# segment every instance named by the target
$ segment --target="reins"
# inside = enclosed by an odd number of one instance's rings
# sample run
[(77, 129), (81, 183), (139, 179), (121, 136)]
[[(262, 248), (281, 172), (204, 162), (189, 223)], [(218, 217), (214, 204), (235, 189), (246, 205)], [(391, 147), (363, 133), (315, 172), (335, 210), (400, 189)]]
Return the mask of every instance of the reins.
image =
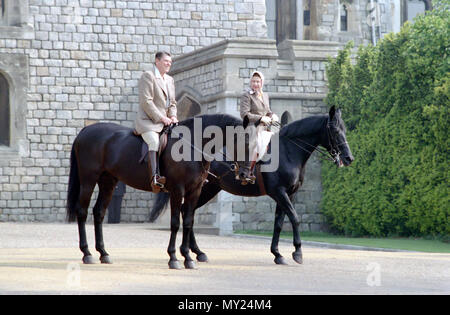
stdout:
[[(230, 172), (235, 172), (236, 176), (238, 174), (239, 168), (239, 164), (236, 162), (232, 162), (231, 165), (229, 163), (215, 159), (215, 157), (209, 154), (204, 152), (191, 143), (193, 142), (187, 140), (180, 136), (179, 139), (180, 139), (191, 146), (191, 148), (192, 148), (198, 152), (200, 152), (203, 156), (207, 157), (211, 160), (210, 161), (214, 160), (217, 162), (227, 166), (229, 169), (223, 174), (219, 176), (212, 173), (209, 169), (204, 168), (208, 173), (209, 174), (218, 179), (226, 175)], [(227, 160), (230, 158), (224, 152), (220, 151), (219, 152), (223, 155), (221, 156)]]
[[(330, 161), (336, 163), (339, 161), (339, 153), (340, 155), (339, 145), (347, 143), (346, 141), (338, 144), (333, 145), (333, 142), (336, 142), (332, 136), (330, 131), (331, 123), (328, 117), (326, 126), (327, 132), (328, 140), (331, 150), (331, 152), (328, 151), (313, 145), (303, 140), (298, 137), (292, 137), (283, 136), (286, 138), (292, 143), (301, 149), (305, 151), (311, 155), (314, 151), (318, 151), (319, 155), (319, 159), (324, 160)], [(312, 150), (309, 150), (292, 140), (292, 138), (296, 139), (306, 145), (312, 148)]]

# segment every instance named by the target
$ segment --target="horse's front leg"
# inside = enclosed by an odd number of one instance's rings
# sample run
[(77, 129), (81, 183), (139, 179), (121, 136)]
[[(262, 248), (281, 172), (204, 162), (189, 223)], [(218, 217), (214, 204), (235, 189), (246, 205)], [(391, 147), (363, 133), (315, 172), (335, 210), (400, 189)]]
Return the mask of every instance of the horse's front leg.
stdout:
[(168, 249), (167, 251), (169, 255), (170, 259), (168, 264), (170, 269), (181, 269), (180, 263), (177, 259), (176, 254), (176, 236), (179, 228), (180, 222), (181, 196), (180, 194), (172, 193), (170, 199), (171, 205), (171, 232)]
[(280, 254), (278, 246), (279, 242), (279, 239), (283, 224), (285, 216), (285, 214), (281, 207), (277, 203), (276, 209), (274, 227), (273, 238), (272, 236), (271, 251), (272, 253), (275, 257), (274, 261), (277, 265), (278, 264), (286, 265), (287, 263), (284, 257)]
[(284, 190), (281, 190), (277, 193), (273, 197), (277, 203), (277, 207), (280, 206), (281, 210), (286, 213), (291, 223), (293, 231), (293, 243), (295, 250), (292, 254), (294, 261), (300, 264), (303, 262), (301, 246), (301, 240), (299, 230), (300, 221), (291, 201), (293, 199), (293, 195), (289, 196), (287, 194)]

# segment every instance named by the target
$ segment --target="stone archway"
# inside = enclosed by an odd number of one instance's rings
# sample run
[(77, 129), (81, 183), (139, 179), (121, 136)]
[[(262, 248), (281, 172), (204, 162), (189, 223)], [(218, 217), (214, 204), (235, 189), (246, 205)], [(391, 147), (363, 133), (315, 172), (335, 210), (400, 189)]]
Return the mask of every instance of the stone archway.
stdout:
[(201, 107), (199, 103), (191, 96), (187, 94), (183, 94), (177, 103), (177, 116), (179, 121), (184, 120), (188, 118), (193, 117), (201, 113)]

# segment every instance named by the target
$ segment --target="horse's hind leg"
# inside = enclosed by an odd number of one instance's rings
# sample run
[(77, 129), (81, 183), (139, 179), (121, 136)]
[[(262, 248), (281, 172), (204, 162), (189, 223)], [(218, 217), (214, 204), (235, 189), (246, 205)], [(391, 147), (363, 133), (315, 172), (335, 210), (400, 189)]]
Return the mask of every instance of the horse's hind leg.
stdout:
[(110, 258), (104, 247), (104, 244), (102, 228), (102, 223), (108, 206), (112, 198), (113, 192), (118, 180), (111, 175), (104, 173), (100, 177), (98, 182), (99, 188), (99, 192), (97, 200), (93, 210), (94, 220), (95, 235), (96, 249), (100, 254), (100, 259), (101, 263), (112, 263)]
[(88, 248), (85, 225), (87, 219), (89, 203), (95, 186), (95, 181), (91, 181), (89, 182), (85, 182), (80, 185), (79, 208), (77, 212), (77, 219), (79, 235), (79, 245), (80, 249), (83, 253), (83, 260), (82, 258), (84, 264), (93, 264), (94, 261), (90, 252)]
[[(201, 193), (195, 206), (193, 211), (199, 208), (205, 204), (218, 194), (221, 190), (221, 186), (214, 182), (208, 182), (202, 186)], [(197, 261), (202, 262), (208, 262), (208, 258), (206, 254), (200, 250), (198, 246), (195, 238), (193, 229), (192, 229), (189, 242), (191, 251), (197, 255)]]
[(180, 223), (180, 213), (182, 197), (182, 193), (180, 191), (176, 191), (172, 190), (170, 195), (171, 213), (171, 234), (169, 242), (168, 250), (167, 251), (169, 255), (170, 259), (168, 264), (170, 269), (182, 269), (176, 256), (176, 236), (179, 229)]

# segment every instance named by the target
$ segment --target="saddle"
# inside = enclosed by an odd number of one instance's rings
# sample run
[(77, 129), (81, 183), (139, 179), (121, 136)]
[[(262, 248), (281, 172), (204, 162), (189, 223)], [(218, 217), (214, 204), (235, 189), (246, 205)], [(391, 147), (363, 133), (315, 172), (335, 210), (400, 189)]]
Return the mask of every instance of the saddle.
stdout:
[[(160, 135), (160, 140), (158, 152), (158, 156), (160, 157), (167, 145), (168, 140), (168, 136), (172, 128), (172, 125), (168, 126), (165, 126), (161, 132)], [(143, 163), (144, 162), (148, 163), (149, 158), (148, 153), (148, 146), (146, 142), (142, 140), (141, 153), (139, 161), (139, 163)], [(137, 130), (133, 130), (133, 135), (141, 137), (136, 131)]]

